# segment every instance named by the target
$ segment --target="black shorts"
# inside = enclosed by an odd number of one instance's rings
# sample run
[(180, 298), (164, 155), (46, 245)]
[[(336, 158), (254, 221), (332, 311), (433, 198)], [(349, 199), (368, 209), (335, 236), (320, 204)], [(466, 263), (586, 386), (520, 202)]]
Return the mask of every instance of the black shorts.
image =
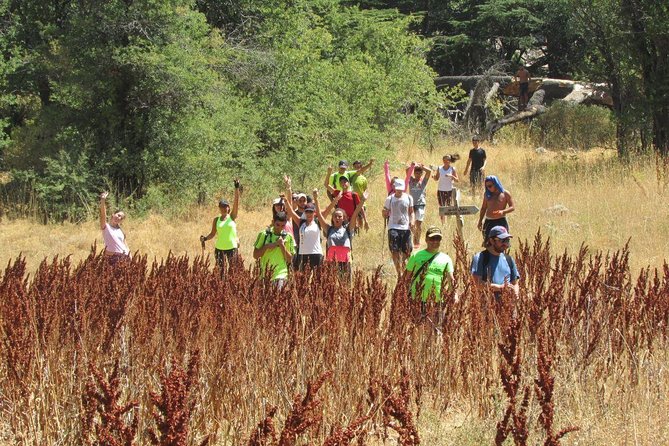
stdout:
[(227, 260), (228, 265), (232, 260), (235, 255), (236, 256), (238, 250), (235, 248), (227, 250), (222, 250), (215, 248), (214, 254), (215, 254), (216, 265), (222, 267)]
[(323, 254), (309, 254), (301, 255), (299, 254), (295, 256), (296, 260), (294, 265), (296, 269), (300, 270), (300, 271), (305, 269), (307, 264), (312, 269), (316, 268), (322, 264), (323, 258)]
[(453, 191), (444, 191), (438, 190), (437, 193), (439, 206), (451, 206), (452, 204), (452, 199)]
[(509, 226), (507, 221), (505, 217), (497, 219), (485, 219), (483, 227), (484, 243), (487, 241), (489, 232), (493, 227), (498, 226), (504, 226), (509, 232)]
[(469, 177), (471, 187), (472, 186), (477, 186), (481, 184), (482, 182), (482, 173), (480, 169), (472, 169), (470, 172)]
[(391, 252), (402, 252), (410, 254), (413, 248), (412, 235), (410, 230), (390, 229), (388, 231), (388, 238), (389, 248)]

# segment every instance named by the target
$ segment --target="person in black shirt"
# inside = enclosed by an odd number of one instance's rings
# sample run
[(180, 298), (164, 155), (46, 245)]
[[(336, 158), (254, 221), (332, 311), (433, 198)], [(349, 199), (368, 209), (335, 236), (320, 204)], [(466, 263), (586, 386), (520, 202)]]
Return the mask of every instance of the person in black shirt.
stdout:
[(480, 190), (483, 181), (486, 162), (486, 153), (484, 149), (479, 146), (480, 138), (477, 134), (472, 137), (472, 142), (473, 148), (470, 150), (466, 166), (464, 170), (464, 176), (469, 172), (469, 176), (472, 195), (477, 195)]

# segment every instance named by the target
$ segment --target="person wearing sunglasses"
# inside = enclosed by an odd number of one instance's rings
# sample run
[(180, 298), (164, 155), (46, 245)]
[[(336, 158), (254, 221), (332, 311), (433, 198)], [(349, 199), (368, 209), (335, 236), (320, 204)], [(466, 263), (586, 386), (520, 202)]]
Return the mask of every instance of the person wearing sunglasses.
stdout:
[(519, 289), (518, 282), (520, 277), (514, 260), (507, 252), (511, 242), (512, 236), (504, 226), (496, 226), (490, 229), (488, 238), (486, 240), (486, 249), (476, 254), (472, 260), (471, 271), (475, 283), (479, 285), (488, 284), (492, 290), (496, 299), (501, 298), (503, 290), (508, 289), (512, 290), (517, 297)]
[(515, 208), (513, 200), (509, 191), (505, 190), (498, 178), (494, 175), (490, 175), (485, 178), (484, 184), (485, 190), (478, 221), (477, 227), (483, 234), (484, 248), (489, 237), (490, 230), (494, 227), (498, 226), (502, 226), (506, 228), (507, 232), (509, 231), (509, 225), (506, 218), (507, 214), (513, 212)]

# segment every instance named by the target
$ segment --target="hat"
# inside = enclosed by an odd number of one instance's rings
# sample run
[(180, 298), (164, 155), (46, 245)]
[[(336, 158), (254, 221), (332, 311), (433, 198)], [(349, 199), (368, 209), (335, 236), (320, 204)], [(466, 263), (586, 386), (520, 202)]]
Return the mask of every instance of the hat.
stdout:
[(511, 238), (513, 237), (504, 226), (494, 226), (490, 231), (488, 235), (489, 238), (495, 238), (504, 239)]
[(307, 199), (305, 198), (307, 198), (306, 194), (302, 193), (298, 193), (293, 197), (298, 200), (301, 198)]
[(305, 205), (303, 211), (306, 212), (315, 212), (315, 206), (313, 203), (309, 203)]
[(283, 202), (281, 197), (274, 199), (272, 204), (274, 205), (278, 204), (282, 204)]
[(345, 160), (340, 160), (338, 166), (340, 167), (347, 168), (348, 166), (348, 162)]
[(479, 141), (481, 141), (481, 139), (480, 135), (476, 134), (472, 135), (472, 140)]
[(228, 207), (230, 206), (228, 201), (224, 199), (221, 199), (218, 204), (220, 208), (221, 207)]
[(426, 234), (426, 239), (429, 239), (434, 237), (437, 236), (441, 239), (442, 238), (442, 234), (441, 229), (435, 226), (432, 226), (427, 229)]
[(347, 176), (343, 175), (341, 176), (340, 176), (338, 181), (341, 183), (343, 181), (350, 182), (350, 180)]
[(404, 180), (399, 179), (395, 179), (394, 183), (393, 181), (393, 188), (394, 186), (395, 190), (399, 190), (404, 191), (405, 189), (405, 184)]

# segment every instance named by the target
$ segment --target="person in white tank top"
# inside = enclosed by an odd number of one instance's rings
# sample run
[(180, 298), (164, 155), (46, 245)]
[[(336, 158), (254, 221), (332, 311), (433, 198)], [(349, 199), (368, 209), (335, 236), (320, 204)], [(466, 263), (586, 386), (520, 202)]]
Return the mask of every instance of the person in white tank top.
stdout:
[[(455, 168), (450, 164), (461, 157), (457, 154), (452, 154), (443, 156), (443, 165), (438, 168), (433, 178), (438, 181), (437, 195), (439, 206), (452, 206), (452, 198), (453, 186), (455, 182), (460, 181)], [(445, 216), (440, 215), (441, 223), (445, 223)]]
[(106, 200), (109, 193), (105, 191), (100, 194), (99, 214), (99, 222), (102, 233), (105, 246), (105, 255), (110, 257), (115, 260), (121, 257), (129, 257), (130, 251), (126, 243), (126, 237), (119, 224), (125, 219), (125, 213), (121, 211), (115, 211), (112, 215), (107, 223)]

